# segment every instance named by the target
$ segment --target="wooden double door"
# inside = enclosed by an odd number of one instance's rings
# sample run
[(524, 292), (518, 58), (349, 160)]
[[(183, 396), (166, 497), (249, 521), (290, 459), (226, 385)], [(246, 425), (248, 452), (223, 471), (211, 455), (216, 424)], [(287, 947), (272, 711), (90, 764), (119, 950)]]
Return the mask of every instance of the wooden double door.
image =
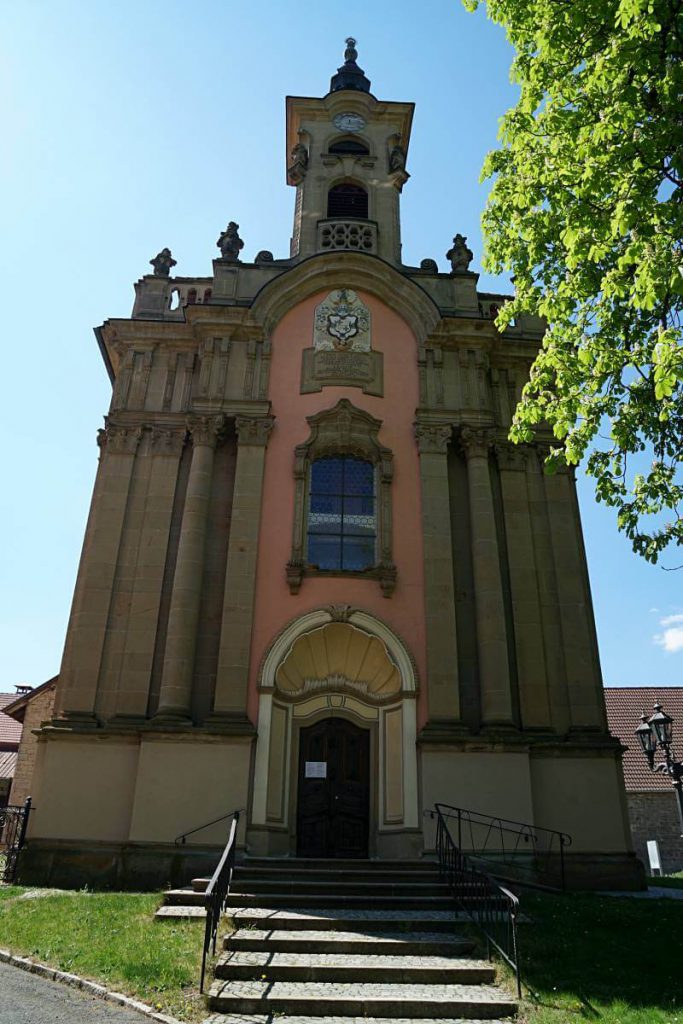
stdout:
[(298, 782), (297, 855), (303, 857), (336, 858), (366, 858), (368, 854), (369, 814), (369, 731), (340, 718), (330, 718), (300, 731)]

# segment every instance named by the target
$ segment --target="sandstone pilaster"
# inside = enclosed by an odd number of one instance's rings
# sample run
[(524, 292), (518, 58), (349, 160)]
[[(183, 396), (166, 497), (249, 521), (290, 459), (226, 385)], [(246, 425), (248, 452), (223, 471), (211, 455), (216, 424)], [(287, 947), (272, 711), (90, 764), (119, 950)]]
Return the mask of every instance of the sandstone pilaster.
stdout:
[(191, 435), (193, 448), (174, 577), (159, 703), (157, 718), (188, 719), (190, 714), (193, 666), (202, 583), (207, 516), (211, 491), (215, 448), (224, 423), (224, 417), (192, 417), (187, 424)]
[(223, 607), (219, 656), (212, 720), (247, 724), (246, 709), (258, 542), (262, 503), (263, 470), (267, 443), (274, 422), (273, 417), (249, 417), (237, 416), (236, 421), (238, 444), (231, 525), (226, 568), (226, 584)]
[(483, 429), (463, 428), (460, 439), (467, 461), (477, 634), (482, 724), (487, 725), (511, 725), (513, 719), (511, 686), (500, 558), (489, 464), (489, 456), (492, 440), (489, 432)]
[(425, 607), (429, 722), (460, 721), (460, 704), (452, 548), (450, 536), (450, 506), (448, 476), (448, 449), (452, 436), (452, 425), (447, 422), (434, 423), (416, 422), (415, 431), (419, 454), (422, 495), (422, 518), (425, 580)]

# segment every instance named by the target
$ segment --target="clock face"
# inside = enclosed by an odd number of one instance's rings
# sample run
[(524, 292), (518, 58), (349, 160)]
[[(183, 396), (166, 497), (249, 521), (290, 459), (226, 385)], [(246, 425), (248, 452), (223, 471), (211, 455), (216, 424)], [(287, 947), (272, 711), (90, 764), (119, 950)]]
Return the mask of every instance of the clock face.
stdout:
[(360, 115), (353, 113), (340, 113), (334, 117), (333, 122), (338, 129), (349, 132), (358, 132), (363, 130), (366, 125), (365, 119)]

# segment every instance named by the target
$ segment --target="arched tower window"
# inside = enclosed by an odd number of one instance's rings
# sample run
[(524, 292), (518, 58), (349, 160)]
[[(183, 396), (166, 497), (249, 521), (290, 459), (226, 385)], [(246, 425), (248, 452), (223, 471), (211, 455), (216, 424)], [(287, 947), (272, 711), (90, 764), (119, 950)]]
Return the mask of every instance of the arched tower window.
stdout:
[(328, 196), (327, 217), (333, 219), (345, 219), (349, 218), (368, 219), (368, 196), (366, 190), (361, 186), (351, 183), (343, 183), (333, 186), (329, 191)]
[(369, 155), (369, 149), (367, 145), (361, 141), (355, 138), (341, 138), (330, 145), (328, 152), (334, 155), (342, 155), (346, 154), (359, 155)]

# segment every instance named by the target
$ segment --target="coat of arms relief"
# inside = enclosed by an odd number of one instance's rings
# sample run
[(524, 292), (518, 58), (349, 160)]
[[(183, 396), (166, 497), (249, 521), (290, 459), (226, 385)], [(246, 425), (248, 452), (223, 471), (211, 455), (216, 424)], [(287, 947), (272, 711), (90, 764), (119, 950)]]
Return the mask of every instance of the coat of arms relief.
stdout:
[(314, 318), (314, 351), (369, 352), (371, 348), (371, 317), (369, 309), (365, 306), (354, 291), (349, 289), (340, 289), (332, 292), (316, 308)]
[(383, 354), (371, 348), (371, 312), (354, 291), (348, 288), (342, 288), (329, 293), (315, 309), (313, 319), (313, 346), (303, 350), (302, 357), (301, 393), (316, 392), (327, 386), (345, 386), (361, 388), (365, 393), (382, 396), (383, 392)]

